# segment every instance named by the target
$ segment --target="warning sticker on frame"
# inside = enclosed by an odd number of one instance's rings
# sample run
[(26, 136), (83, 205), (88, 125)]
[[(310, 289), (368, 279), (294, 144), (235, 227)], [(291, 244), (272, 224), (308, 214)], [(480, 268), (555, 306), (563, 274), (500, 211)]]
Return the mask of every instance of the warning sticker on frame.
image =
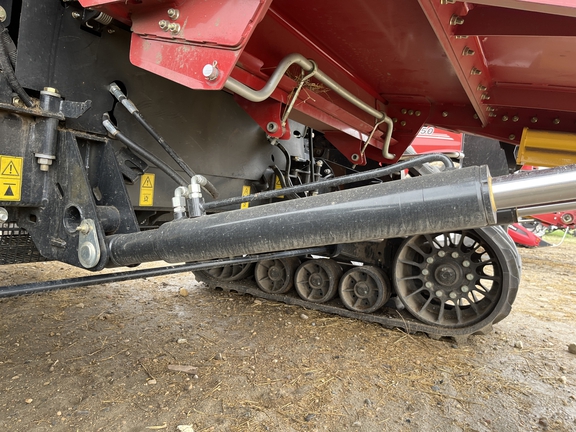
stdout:
[(23, 158), (14, 156), (0, 155), (0, 201), (21, 201), (22, 178)]
[(142, 206), (153, 206), (154, 192), (155, 174), (143, 174), (141, 178), (140, 192), (139, 205)]
[[(247, 196), (251, 194), (251, 187), (246, 185), (244, 185), (242, 191), (242, 196)], [(245, 209), (249, 208), (249, 203), (247, 202), (241, 204), (241, 209)]]

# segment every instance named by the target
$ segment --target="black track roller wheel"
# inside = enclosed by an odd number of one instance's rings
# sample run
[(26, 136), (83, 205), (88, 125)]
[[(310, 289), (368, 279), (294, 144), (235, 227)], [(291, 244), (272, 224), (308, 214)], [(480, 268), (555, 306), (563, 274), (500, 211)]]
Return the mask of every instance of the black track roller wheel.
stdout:
[(260, 261), (256, 265), (254, 273), (256, 282), (258, 286), (262, 291), (273, 294), (282, 294), (288, 292), (293, 286), (293, 278), (294, 272), (300, 263), (299, 258), (293, 258), (277, 259)]
[(315, 259), (306, 261), (299, 266), (295, 273), (294, 280), (295, 287), (298, 294), (302, 299), (317, 303), (324, 303), (334, 298), (337, 293), (339, 280), (342, 275), (342, 270), (339, 264), (332, 260), (328, 259)]
[(350, 269), (342, 276), (339, 286), (339, 292), (340, 298), (346, 308), (356, 312), (371, 313), (381, 308), (390, 298), (391, 292), (387, 278), (379, 268), (371, 266), (363, 266)]
[(201, 273), (199, 275), (209, 276), (217, 280), (224, 281), (235, 281), (245, 279), (251, 275), (254, 267), (254, 263), (249, 263), (247, 264), (236, 264), (213, 268), (208, 270), (204, 270), (196, 271), (195, 274)]
[(518, 288), (520, 275), (519, 260), (516, 249), (505, 232), (499, 227), (488, 227), (480, 229), (456, 231), (438, 234), (422, 235), (411, 237), (404, 241), (398, 251), (393, 265), (394, 275), (392, 279), (398, 296), (409, 312), (422, 322), (448, 328), (463, 328), (481, 323), (487, 326), (506, 317), (509, 313)]

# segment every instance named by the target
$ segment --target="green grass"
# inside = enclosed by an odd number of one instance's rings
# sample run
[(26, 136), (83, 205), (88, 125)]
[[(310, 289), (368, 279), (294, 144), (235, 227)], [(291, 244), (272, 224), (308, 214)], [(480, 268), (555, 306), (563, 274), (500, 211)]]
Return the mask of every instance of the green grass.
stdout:
[[(554, 232), (548, 233), (543, 236), (543, 240), (549, 243), (553, 244), (557, 244), (561, 241), (565, 234), (565, 230), (555, 230)], [(565, 237), (564, 243), (571, 244), (576, 244), (576, 238), (572, 234), (572, 229)]]

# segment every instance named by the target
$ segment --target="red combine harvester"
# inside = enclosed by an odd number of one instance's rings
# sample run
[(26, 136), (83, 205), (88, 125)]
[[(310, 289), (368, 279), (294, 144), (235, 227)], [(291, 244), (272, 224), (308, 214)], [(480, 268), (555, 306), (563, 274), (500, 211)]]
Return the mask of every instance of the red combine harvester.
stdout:
[[(573, 209), (576, 197), (576, 67), (576, 6), (565, 0), (363, 0), (354, 2), (335, 0), (0, 0), (0, 265), (53, 259), (95, 272), (89, 277), (0, 288), (2, 296), (191, 270), (207, 284), (327, 312), (440, 336), (462, 336), (484, 331), (509, 314), (519, 286), (521, 259), (502, 226), (534, 213)], [(424, 126), (471, 134), (460, 170), (444, 154), (415, 155), (411, 144)], [(99, 275), (99, 270), (160, 260), (184, 265)], [(519, 164), (553, 167), (547, 170), (514, 174)], [(398, 174), (407, 168), (413, 174), (408, 179)]]

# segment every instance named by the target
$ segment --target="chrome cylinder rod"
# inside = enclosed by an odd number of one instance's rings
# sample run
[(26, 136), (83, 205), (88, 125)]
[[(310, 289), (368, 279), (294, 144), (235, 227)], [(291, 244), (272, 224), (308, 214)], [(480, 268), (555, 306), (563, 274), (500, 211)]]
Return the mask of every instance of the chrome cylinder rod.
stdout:
[(535, 171), (528, 171), (506, 176), (492, 178), (492, 192), (495, 205), (498, 210), (503, 209), (543, 205), (573, 200), (576, 200), (576, 165), (569, 165), (550, 169)]

